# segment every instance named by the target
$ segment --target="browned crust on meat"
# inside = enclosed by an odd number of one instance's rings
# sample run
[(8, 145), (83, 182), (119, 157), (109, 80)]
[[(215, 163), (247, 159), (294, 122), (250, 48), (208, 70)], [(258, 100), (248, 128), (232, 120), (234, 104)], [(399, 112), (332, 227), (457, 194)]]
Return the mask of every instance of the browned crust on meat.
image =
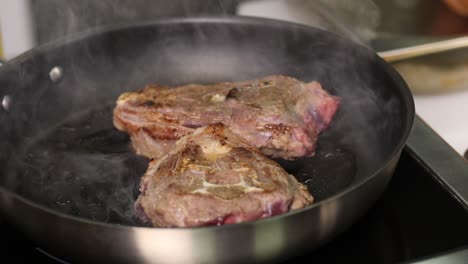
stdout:
[[(308, 193), (306, 188), (284, 170), (280, 165), (264, 156), (256, 149), (231, 132), (223, 124), (214, 124), (207, 127), (197, 129), (194, 133), (183, 138), (178, 142), (176, 147), (165, 156), (158, 160), (153, 160), (141, 182), (141, 194), (138, 199), (136, 207), (141, 217), (149, 221), (155, 226), (167, 227), (184, 226), (201, 226), (215, 224), (221, 224), (251, 221), (307, 206), (313, 202), (313, 197)], [(213, 151), (218, 154), (215, 158), (207, 156), (207, 152)], [(204, 148), (205, 146), (222, 146), (221, 149)]]
[[(146, 133), (151, 134), (155, 141), (153, 145), (159, 140), (176, 140), (183, 136), (193, 132), (196, 128), (219, 122), (227, 126), (235, 133), (241, 136), (253, 146), (264, 151), (268, 156), (290, 159), (306, 156), (313, 156), (318, 136), (322, 129), (325, 129), (330, 121), (330, 114), (335, 112), (338, 99), (329, 94), (316, 82), (304, 83), (294, 78), (282, 75), (274, 75), (257, 79), (238, 82), (224, 82), (205, 85), (191, 84), (175, 87), (170, 87), (156, 84), (146, 86), (143, 90), (122, 94), (117, 101), (117, 105), (114, 112), (114, 122), (117, 128), (128, 133), (132, 137), (144, 128)], [(144, 155), (151, 158), (156, 158), (163, 154), (140, 152)], [(133, 146), (137, 149), (143, 150), (148, 148), (141, 146)], [(326, 112), (328, 116), (322, 117), (321, 112)], [(141, 142), (136, 140), (131, 142)]]

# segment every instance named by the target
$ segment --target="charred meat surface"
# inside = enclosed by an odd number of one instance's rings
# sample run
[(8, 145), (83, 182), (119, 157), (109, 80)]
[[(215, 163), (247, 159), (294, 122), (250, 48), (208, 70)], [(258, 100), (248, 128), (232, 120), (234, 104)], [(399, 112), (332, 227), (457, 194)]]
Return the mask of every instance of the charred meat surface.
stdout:
[(141, 193), (136, 202), (136, 210), (140, 218), (154, 226), (163, 227), (188, 227), (229, 224), (251, 221), (276, 215), (307, 206), (313, 202), (313, 198), (304, 185), (300, 184), (293, 176), (288, 174), (280, 165), (266, 157), (255, 148), (232, 132), (222, 124), (214, 124), (197, 129), (191, 134), (180, 139), (173, 150), (159, 159), (151, 161), (147, 171), (141, 181), (140, 188)]
[(313, 156), (319, 133), (328, 127), (339, 105), (339, 99), (325, 91), (318, 82), (305, 83), (291, 77), (279, 75), (274, 75), (253, 80), (238, 82), (225, 82), (208, 85), (192, 84), (176, 87), (170, 87), (154, 85), (147, 86), (141, 91), (125, 93), (118, 98), (114, 113), (114, 125), (120, 130), (130, 134), (134, 148), (138, 154), (151, 158), (157, 158), (171, 150), (174, 146), (176, 141), (185, 135), (191, 134), (196, 128), (219, 122), (224, 124), (234, 133), (241, 137), (251, 145), (259, 149), (268, 156), (289, 159)]

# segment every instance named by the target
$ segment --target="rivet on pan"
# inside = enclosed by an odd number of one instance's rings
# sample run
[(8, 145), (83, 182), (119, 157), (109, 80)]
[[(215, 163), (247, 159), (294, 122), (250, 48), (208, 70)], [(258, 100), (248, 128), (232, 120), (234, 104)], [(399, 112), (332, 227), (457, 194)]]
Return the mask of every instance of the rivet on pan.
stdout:
[(11, 108), (12, 104), (12, 100), (11, 96), (7, 95), (6, 94), (3, 98), (2, 102), (2, 106), (5, 111), (9, 112)]
[(54, 66), (49, 73), (50, 78), (53, 82), (57, 82), (62, 78), (63, 74), (63, 69), (59, 66)]

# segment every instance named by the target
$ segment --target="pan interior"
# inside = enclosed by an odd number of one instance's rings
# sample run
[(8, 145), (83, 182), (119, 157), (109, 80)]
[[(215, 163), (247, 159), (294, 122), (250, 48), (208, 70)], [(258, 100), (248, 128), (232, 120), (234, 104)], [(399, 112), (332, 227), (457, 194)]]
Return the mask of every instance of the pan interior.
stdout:
[[(211, 83), (219, 81), (237, 81), (277, 74), (289, 75), (304, 81), (319, 80), (324, 88), (341, 98), (341, 106), (329, 129), (320, 136), (316, 156), (292, 162), (277, 160), (285, 169), (306, 185), (319, 201), (336, 194), (370, 176), (384, 164), (404, 133), (405, 111), (401, 89), (375, 54), (364, 48), (325, 32), (288, 24), (242, 20), (209, 20), (148, 24), (95, 33), (73, 40), (48, 46), (17, 61), (0, 73), (0, 93), (12, 95), (15, 105), (9, 113), (0, 115), (0, 121), (10, 124), (1, 132), (3, 152), (0, 157), (5, 169), (0, 180), (3, 186), (27, 198), (62, 212), (98, 221), (135, 225), (142, 224), (134, 217), (133, 204), (138, 193), (139, 178), (144, 174), (148, 160), (135, 155), (130, 147), (128, 137), (112, 126), (112, 112), (116, 98), (123, 92), (139, 89), (148, 83), (175, 85), (190, 83)], [(63, 68), (63, 78), (57, 82), (49, 79), (48, 72), (56, 66)]]
[[(113, 104), (104, 107), (88, 110), (73, 117), (34, 140), (24, 148), (16, 166), (8, 173), (16, 175), (15, 181), (8, 184), (14, 191), (23, 196), (64, 213), (104, 222), (134, 225), (143, 224), (136, 218), (133, 206), (138, 195), (139, 180), (146, 170), (149, 160), (134, 153), (128, 136), (114, 128), (112, 122)], [(351, 150), (334, 143), (337, 136), (329, 133), (323, 137), (314, 158), (306, 158), (294, 161), (276, 160), (291, 174), (307, 186), (316, 200), (320, 201), (338, 192), (351, 184), (356, 172), (355, 158)]]

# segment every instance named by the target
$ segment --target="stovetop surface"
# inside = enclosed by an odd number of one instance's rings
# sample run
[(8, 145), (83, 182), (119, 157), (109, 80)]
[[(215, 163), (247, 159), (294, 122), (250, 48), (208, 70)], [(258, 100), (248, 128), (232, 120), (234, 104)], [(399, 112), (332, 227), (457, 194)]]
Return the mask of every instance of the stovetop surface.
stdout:
[(372, 209), (359, 221), (343, 234), (315, 252), (289, 260), (295, 263), (305, 263), (313, 261), (320, 263), (390, 263), (409, 262), (426, 258), (464, 247), (468, 247), (468, 212), (440, 183), (436, 178), (432, 175), (415, 159), (408, 152), (404, 151), (396, 171), (385, 193)]
[[(432, 174), (428, 171), (405, 149), (402, 154), (398, 167), (387, 189), (383, 195), (367, 214), (344, 233), (317, 250), (285, 261), (293, 263), (388, 263), (406, 262), (428, 257), (468, 246), (468, 212)], [(13, 257), (16, 263), (59, 263), (23, 235), (5, 222), (0, 222), (0, 229), (1, 236), (0, 247), (5, 254)]]

